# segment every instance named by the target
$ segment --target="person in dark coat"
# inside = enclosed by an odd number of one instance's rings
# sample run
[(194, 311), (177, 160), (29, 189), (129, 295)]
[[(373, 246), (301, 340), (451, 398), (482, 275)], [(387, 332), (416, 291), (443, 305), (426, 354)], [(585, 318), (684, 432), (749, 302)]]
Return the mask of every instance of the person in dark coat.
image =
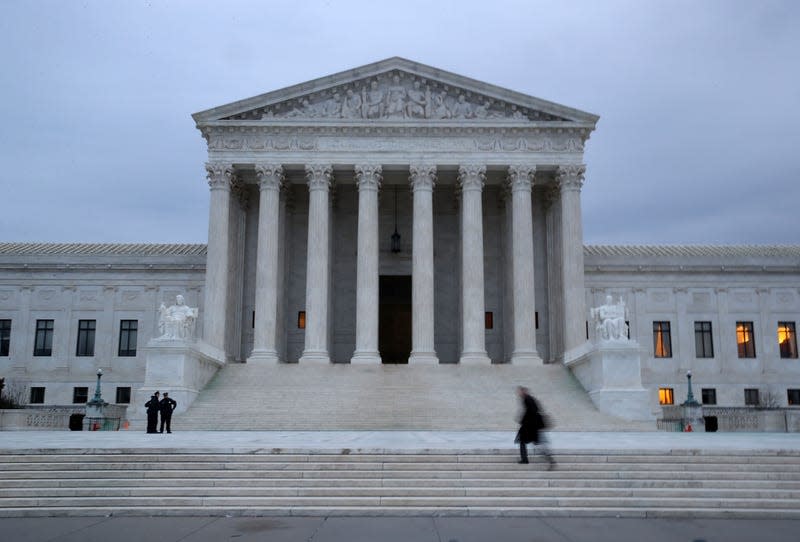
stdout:
[(518, 463), (525, 464), (529, 463), (527, 449), (527, 443), (532, 442), (540, 447), (549, 464), (551, 470), (555, 465), (555, 461), (547, 446), (546, 440), (541, 431), (547, 427), (544, 416), (542, 413), (537, 402), (530, 394), (528, 389), (523, 386), (518, 386), (517, 392), (523, 404), (523, 409), (522, 416), (520, 420), (520, 428), (514, 441), (519, 443), (521, 460)]
[(160, 402), (161, 423), (159, 433), (163, 433), (166, 424), (167, 433), (171, 433), (171, 421), (172, 413), (177, 405), (176, 401), (168, 397), (168, 392), (164, 392), (163, 398)]
[(158, 415), (160, 409), (159, 394), (157, 390), (145, 404), (147, 415), (147, 433), (157, 433)]

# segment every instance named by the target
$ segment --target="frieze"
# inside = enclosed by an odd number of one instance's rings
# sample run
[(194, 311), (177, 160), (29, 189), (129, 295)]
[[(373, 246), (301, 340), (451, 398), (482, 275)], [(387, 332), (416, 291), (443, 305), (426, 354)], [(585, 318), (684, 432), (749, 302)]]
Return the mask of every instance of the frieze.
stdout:
[(380, 75), (340, 85), (234, 115), (223, 120), (274, 120), (333, 119), (347, 121), (431, 120), (436, 121), (459, 120), (508, 120), (520, 122), (558, 122), (566, 119), (534, 109), (527, 108), (472, 91), (420, 77), (398, 70), (393, 70)]

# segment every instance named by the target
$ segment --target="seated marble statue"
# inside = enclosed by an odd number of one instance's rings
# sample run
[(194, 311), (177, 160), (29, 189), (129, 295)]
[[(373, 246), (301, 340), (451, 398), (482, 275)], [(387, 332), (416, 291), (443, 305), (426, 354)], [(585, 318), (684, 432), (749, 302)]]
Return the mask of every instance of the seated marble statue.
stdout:
[(612, 295), (606, 296), (606, 304), (590, 309), (590, 314), (596, 323), (595, 328), (599, 339), (607, 341), (628, 341), (628, 326), (625, 321), (625, 315), (626, 309), (624, 301), (620, 298), (619, 302), (614, 305)]
[(161, 334), (159, 339), (190, 339), (193, 337), (195, 322), (198, 315), (198, 309), (189, 307), (185, 303), (182, 295), (176, 295), (176, 304), (167, 307), (163, 302), (159, 309), (159, 331)]

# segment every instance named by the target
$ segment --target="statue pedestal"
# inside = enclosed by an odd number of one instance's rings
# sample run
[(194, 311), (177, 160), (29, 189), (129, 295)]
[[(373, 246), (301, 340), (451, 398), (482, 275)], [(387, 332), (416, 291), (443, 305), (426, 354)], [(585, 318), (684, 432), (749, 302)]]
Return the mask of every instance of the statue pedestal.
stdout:
[(136, 391), (132, 418), (139, 422), (146, 420), (146, 410), (144, 406), (155, 391), (168, 392), (170, 397), (178, 403), (174, 414), (185, 412), (200, 392), (224, 363), (224, 360), (203, 348), (201, 344), (177, 339), (152, 339), (143, 350), (146, 357), (146, 365), (144, 386)]
[(650, 411), (649, 393), (642, 387), (641, 376), (641, 350), (637, 342), (625, 339), (616, 341), (601, 341), (594, 350), (587, 355), (566, 363), (589, 394), (591, 399), (600, 411), (628, 420), (652, 420), (656, 417)]

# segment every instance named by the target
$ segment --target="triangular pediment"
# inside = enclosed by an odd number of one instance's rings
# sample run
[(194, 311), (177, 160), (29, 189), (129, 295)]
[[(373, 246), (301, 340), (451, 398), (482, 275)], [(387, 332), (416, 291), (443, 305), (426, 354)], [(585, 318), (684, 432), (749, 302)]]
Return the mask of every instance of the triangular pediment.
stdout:
[(396, 57), (379, 62), (197, 113), (193, 116), (198, 124), (219, 121), (252, 121), (301, 122), (334, 121), (346, 123), (353, 122), (498, 122), (531, 123), (566, 122), (593, 126), (599, 118), (594, 115)]

